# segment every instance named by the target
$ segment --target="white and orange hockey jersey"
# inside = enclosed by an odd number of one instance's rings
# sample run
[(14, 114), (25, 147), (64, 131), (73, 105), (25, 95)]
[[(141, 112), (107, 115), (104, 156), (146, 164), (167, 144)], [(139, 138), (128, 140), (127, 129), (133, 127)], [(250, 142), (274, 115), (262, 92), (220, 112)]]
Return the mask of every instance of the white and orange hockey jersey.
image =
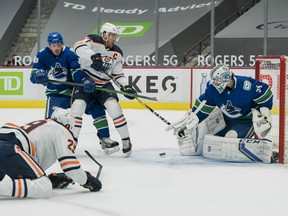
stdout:
[(79, 56), (79, 62), (82, 68), (89, 76), (89, 77), (93, 79), (97, 87), (102, 87), (110, 81), (110, 78), (105, 74), (103, 72), (94, 70), (90, 65), (92, 64), (91, 56), (96, 53), (100, 53), (103, 58), (108, 57), (113, 59), (112, 67), (106, 72), (109, 74), (124, 86), (127, 85), (123, 71), (123, 54), (122, 50), (118, 46), (114, 44), (112, 48), (107, 50), (103, 41), (102, 37), (94, 34), (87, 36), (84, 40), (76, 42), (73, 47), (74, 52)]
[(0, 128), (0, 134), (6, 134), (13, 133), (15, 136), (15, 143), (31, 156), (38, 164), (43, 170), (45, 170), (55, 163), (58, 160), (62, 169), (65, 173), (68, 176), (81, 185), (87, 183), (87, 176), (84, 170), (83, 170), (79, 161), (74, 154), (76, 143), (74, 139), (73, 134), (65, 127), (61, 124), (51, 119), (46, 119), (44, 120), (39, 120), (28, 123), (22, 126), (19, 126), (12, 123), (7, 123)]

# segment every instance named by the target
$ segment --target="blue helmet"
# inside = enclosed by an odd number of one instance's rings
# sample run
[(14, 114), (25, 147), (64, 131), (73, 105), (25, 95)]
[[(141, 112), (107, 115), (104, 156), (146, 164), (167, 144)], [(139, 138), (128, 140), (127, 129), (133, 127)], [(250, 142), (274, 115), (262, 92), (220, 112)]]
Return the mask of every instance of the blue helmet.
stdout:
[(58, 32), (52, 32), (48, 34), (48, 43), (49, 45), (55, 43), (62, 43), (63, 45), (63, 40), (62, 35)]

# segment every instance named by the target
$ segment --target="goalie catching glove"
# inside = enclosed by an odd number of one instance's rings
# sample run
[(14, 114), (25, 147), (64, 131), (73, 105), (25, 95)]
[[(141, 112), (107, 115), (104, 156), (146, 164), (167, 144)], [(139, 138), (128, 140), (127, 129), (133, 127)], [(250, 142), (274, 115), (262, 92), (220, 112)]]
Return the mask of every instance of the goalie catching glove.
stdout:
[(126, 95), (124, 94), (125, 97), (131, 100), (135, 99), (135, 98), (137, 95), (137, 93), (135, 89), (132, 89), (134, 88), (130, 85), (127, 85), (123, 87), (122, 86), (121, 91), (131, 94), (134, 94), (135, 96), (130, 95)]
[(253, 119), (252, 119), (255, 132), (260, 139), (261, 139), (265, 138), (271, 129), (272, 127), (272, 121), (271, 114), (270, 110), (266, 107), (261, 107), (259, 111), (255, 109), (252, 109)]
[(52, 173), (48, 175), (48, 177), (50, 180), (52, 184), (52, 186), (54, 189), (59, 188), (65, 188), (70, 184), (74, 184), (74, 182), (71, 178), (67, 176), (63, 173)]
[(87, 175), (87, 181), (84, 185), (80, 185), (83, 186), (83, 187), (88, 189), (92, 192), (96, 192), (101, 190), (102, 186), (101, 182), (95, 177), (90, 174), (92, 173), (90, 173), (86, 171), (85, 171)]

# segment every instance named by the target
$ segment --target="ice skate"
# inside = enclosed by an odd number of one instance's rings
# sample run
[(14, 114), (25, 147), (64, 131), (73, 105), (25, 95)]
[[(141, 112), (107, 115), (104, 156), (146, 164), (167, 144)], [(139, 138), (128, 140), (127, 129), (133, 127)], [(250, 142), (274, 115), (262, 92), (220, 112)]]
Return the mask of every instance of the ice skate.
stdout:
[(98, 135), (101, 147), (106, 155), (109, 155), (114, 153), (120, 150), (119, 144), (118, 142), (113, 140), (110, 138), (103, 138), (101, 137), (97, 134)]
[(122, 151), (125, 155), (127, 157), (129, 157), (131, 155), (132, 151), (132, 145), (130, 139), (131, 138), (126, 138), (128, 139), (123, 139), (122, 142), (123, 146)]

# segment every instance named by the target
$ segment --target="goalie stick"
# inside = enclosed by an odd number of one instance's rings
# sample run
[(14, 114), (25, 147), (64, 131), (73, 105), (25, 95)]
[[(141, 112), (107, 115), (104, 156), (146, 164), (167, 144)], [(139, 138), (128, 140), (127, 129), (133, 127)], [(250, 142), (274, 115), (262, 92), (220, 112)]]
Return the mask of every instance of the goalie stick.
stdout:
[(98, 180), (99, 178), (99, 177), (102, 171), (103, 165), (98, 162), (87, 150), (86, 150), (83, 151), (87, 154), (88, 158), (89, 156), (91, 160), (92, 159), (99, 167), (96, 177)]
[[(171, 123), (163, 117), (156, 112), (150, 107), (148, 105), (138, 98), (140, 96), (137, 94), (135, 95), (134, 95), (136, 100), (143, 106), (150, 111), (156, 116), (168, 125), (172, 124)], [(113, 80), (113, 81), (118, 87), (119, 89), (124, 88), (122, 84), (109, 74), (105, 71), (103, 71), (109, 78)], [(173, 89), (172, 86), (168, 91), (168, 92), (171, 91), (172, 93)], [(172, 91), (171, 89), (172, 87)]]
[[(156, 97), (152, 97), (141, 95), (136, 95), (131, 93), (120, 91), (104, 88), (102, 88), (96, 87), (95, 90), (104, 91), (108, 92), (117, 93), (130, 96), (137, 96), (137, 97), (145, 99), (154, 101), (158, 101), (162, 99), (172, 93), (173, 89), (172, 87), (170, 88), (169, 88), (160, 95)], [(48, 79), (49, 82), (63, 84), (74, 86), (78, 86), (83, 87), (84, 85), (85, 84), (79, 83), (70, 82), (66, 81), (54, 80)]]

